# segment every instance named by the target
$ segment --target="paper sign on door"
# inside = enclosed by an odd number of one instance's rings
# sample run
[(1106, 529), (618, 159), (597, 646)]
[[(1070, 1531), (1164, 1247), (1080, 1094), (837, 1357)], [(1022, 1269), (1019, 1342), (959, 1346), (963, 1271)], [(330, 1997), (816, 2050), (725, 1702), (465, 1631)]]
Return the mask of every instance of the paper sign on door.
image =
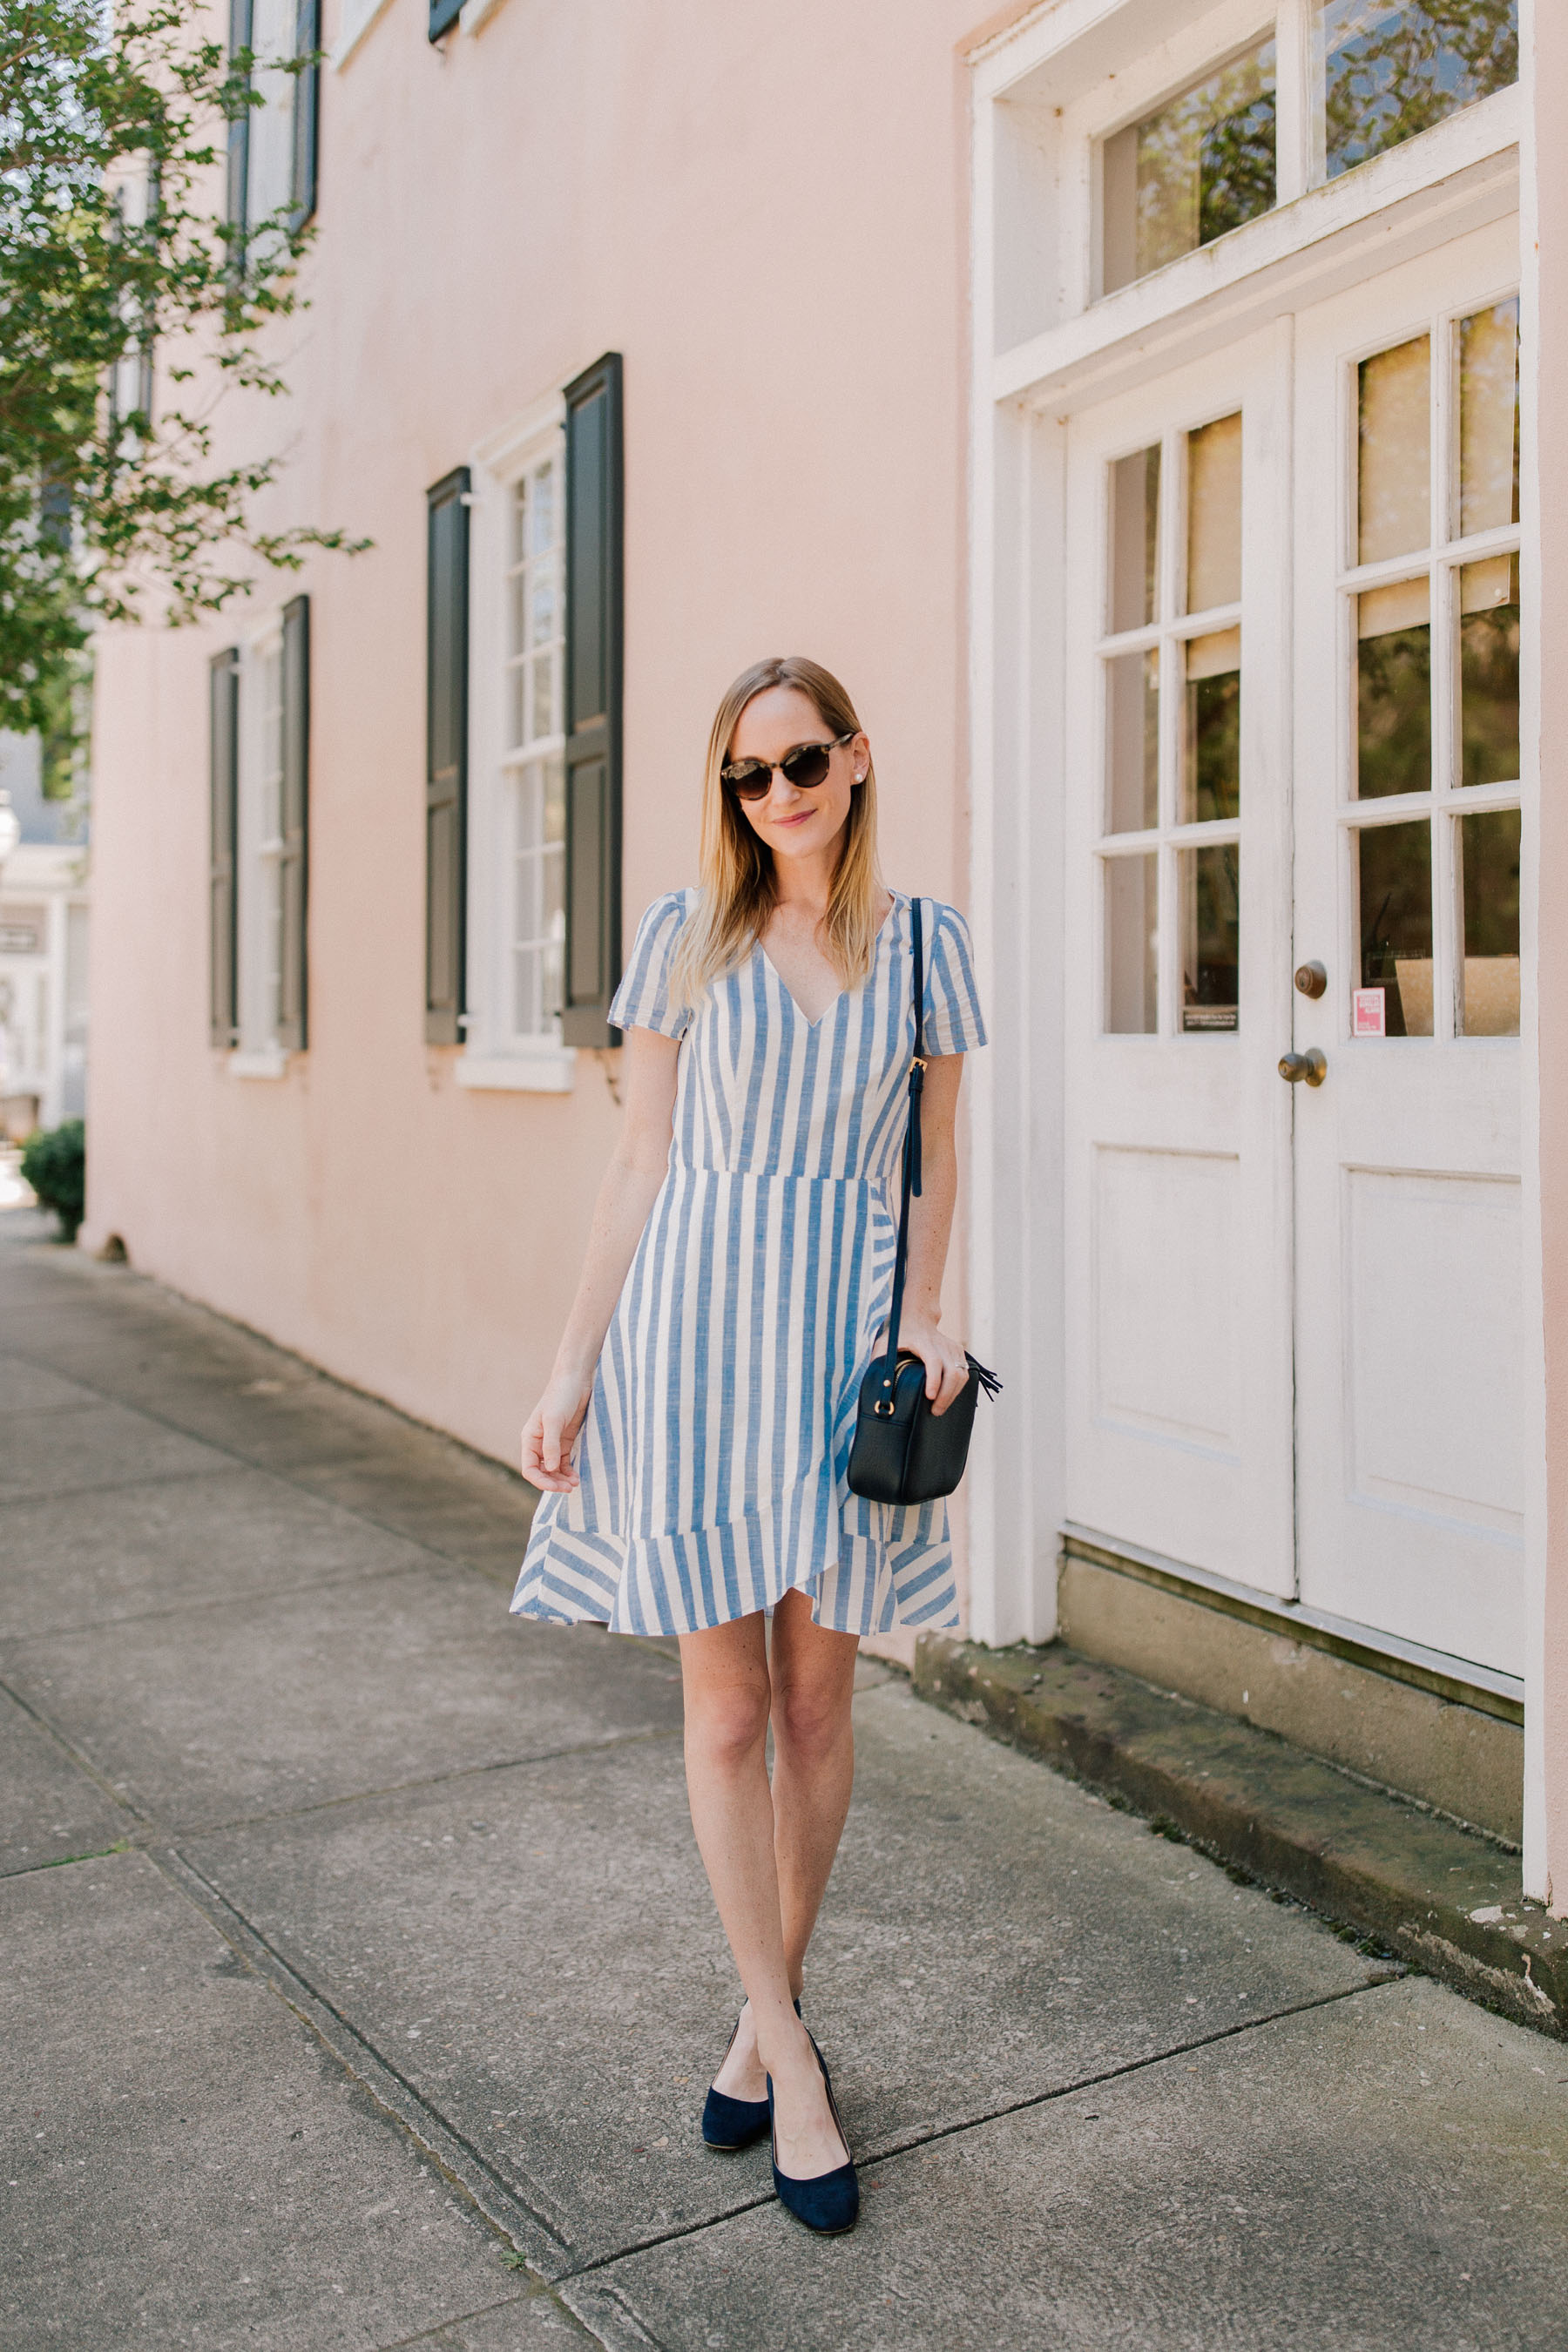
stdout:
[(1379, 986), (1352, 990), (1352, 1035), (1359, 1037), (1383, 1037), (1386, 1036), (1385, 988)]

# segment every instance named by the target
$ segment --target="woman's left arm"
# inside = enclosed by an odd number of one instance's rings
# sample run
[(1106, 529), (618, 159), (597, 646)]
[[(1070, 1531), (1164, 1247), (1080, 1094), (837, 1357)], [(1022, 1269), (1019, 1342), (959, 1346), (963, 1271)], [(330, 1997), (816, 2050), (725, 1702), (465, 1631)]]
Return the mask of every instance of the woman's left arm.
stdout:
[(927, 1368), (926, 1392), (939, 1416), (959, 1396), (969, 1376), (964, 1347), (940, 1328), (942, 1288), (956, 1195), (955, 1118), (963, 1064), (962, 1053), (930, 1058), (926, 1066), (921, 1101), (921, 1192), (911, 1200), (905, 1293), (900, 1318), (900, 1347), (920, 1357)]

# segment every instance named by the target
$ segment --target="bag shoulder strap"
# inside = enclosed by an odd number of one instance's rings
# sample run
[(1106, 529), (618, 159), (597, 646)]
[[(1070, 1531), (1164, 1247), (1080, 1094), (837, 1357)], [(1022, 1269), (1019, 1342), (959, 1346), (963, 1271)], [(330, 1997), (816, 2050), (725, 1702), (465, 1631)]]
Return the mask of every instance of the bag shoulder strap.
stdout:
[(923, 1025), (924, 958), (922, 908), (920, 898), (910, 899), (913, 982), (914, 1045), (909, 1077), (909, 1112), (902, 1161), (900, 1211), (886, 1350), (879, 1382), (881, 1391), (889, 1401), (894, 1386), (907, 1264), (910, 1199), (921, 1191), (921, 1108), (926, 1059)]

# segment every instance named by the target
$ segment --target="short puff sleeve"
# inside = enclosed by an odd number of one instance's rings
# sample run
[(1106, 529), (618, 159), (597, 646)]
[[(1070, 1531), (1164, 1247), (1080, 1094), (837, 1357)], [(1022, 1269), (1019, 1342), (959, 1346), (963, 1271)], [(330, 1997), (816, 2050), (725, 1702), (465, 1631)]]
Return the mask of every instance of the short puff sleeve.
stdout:
[(689, 1025), (692, 1014), (690, 1006), (671, 1006), (668, 989), (670, 960), (688, 916), (689, 893), (674, 891), (657, 898), (646, 909), (640, 920), (626, 971), (615, 995), (608, 1016), (610, 1025), (617, 1029), (644, 1028), (679, 1040)]
[(957, 910), (940, 902), (925, 901), (923, 909), (926, 919), (925, 1041), (928, 1052), (938, 1056), (963, 1053), (984, 1045), (987, 1036), (973, 975), (972, 946), (965, 919)]

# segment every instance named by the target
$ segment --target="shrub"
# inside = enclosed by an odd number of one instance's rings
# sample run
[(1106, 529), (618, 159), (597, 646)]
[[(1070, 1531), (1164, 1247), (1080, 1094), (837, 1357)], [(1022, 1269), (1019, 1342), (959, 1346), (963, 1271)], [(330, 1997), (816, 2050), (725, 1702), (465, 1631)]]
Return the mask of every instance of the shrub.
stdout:
[(61, 1239), (73, 1242), (85, 1213), (85, 1128), (82, 1119), (68, 1120), (51, 1130), (37, 1129), (22, 1148), (21, 1173), (41, 1205), (52, 1211), (58, 1219)]

